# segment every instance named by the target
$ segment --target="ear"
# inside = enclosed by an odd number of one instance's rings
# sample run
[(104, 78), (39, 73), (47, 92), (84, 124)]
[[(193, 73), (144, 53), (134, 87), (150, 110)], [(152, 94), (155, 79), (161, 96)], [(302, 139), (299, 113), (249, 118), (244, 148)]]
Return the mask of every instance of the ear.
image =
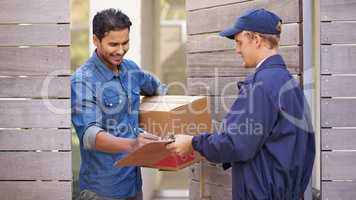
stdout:
[(98, 37), (97, 36), (93, 34), (93, 42), (96, 47), (98, 47), (100, 43), (100, 41)]
[(255, 43), (259, 49), (262, 45), (262, 41), (263, 42), (261, 37), (257, 34), (255, 36)]

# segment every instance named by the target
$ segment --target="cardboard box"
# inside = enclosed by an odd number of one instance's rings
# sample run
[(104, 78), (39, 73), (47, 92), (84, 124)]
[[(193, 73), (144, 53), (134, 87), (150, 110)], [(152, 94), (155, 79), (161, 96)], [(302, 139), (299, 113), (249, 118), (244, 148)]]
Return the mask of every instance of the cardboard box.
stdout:
[(148, 132), (163, 138), (167, 137), (172, 134), (185, 134), (194, 135), (206, 131), (211, 132), (211, 116), (209, 112), (208, 102), (207, 97), (201, 96), (184, 96), (168, 95), (166, 96), (144, 97), (140, 106), (139, 122), (141, 127)]
[(161, 139), (147, 144), (143, 146), (131, 153), (126, 157), (116, 162), (116, 166), (120, 167), (131, 166), (141, 166), (155, 168), (165, 170), (178, 170), (188, 166), (196, 162), (200, 161), (200, 154), (191, 151), (188, 155), (182, 157), (175, 154), (171, 154), (166, 148), (165, 145), (172, 141), (169, 137), (170, 135), (179, 134), (185, 134), (194, 135), (206, 131), (211, 132), (211, 116), (209, 112), (207, 97), (197, 96), (171, 96), (165, 96), (147, 97), (143, 98), (140, 107), (140, 113), (139, 117), (140, 121), (140, 126), (148, 132), (159, 136)]

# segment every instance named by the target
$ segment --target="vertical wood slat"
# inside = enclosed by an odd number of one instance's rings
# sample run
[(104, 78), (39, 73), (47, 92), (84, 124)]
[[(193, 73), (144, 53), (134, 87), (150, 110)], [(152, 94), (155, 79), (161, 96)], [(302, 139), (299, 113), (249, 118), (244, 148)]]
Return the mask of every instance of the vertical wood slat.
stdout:
[(23, 130), (0, 130), (0, 150), (59, 150), (71, 150), (71, 129), (25, 129), (27, 130), (21, 129)]
[(71, 182), (51, 182), (45, 181), (47, 182), (33, 181), (0, 181), (0, 192), (2, 200), (61, 200), (72, 200), (72, 191)]
[(71, 152), (0, 152), (0, 161), (1, 165), (0, 172), (0, 180), (72, 180), (71, 156)]
[(33, 25), (0, 25), (0, 46), (26, 46), (59, 45), (70, 45), (70, 24), (35, 24)]
[(0, 75), (3, 76), (21, 76), (19, 75), (27, 76), (54, 75), (70, 75), (70, 51), (69, 47), (33, 47), (29, 48), (7, 47), (0, 47)]
[(69, 15), (70, 9), (69, 0), (52, 0), (48, 1), (36, 0), (26, 0), (26, 3), (22, 0), (4, 0), (0, 2), (0, 6), (1, 10), (0, 15), (0, 24), (9, 23), (7, 24), (24, 23), (69, 23), (70, 21)]

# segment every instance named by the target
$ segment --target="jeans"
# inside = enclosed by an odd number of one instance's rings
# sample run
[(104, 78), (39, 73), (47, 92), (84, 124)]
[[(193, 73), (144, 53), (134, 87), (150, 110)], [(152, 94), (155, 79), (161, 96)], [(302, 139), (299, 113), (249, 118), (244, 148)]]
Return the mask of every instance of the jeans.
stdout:
[(80, 192), (80, 200), (142, 200), (143, 198), (143, 196), (142, 191), (138, 192), (135, 197), (121, 198), (114, 198), (102, 197), (98, 195), (94, 192), (85, 189)]

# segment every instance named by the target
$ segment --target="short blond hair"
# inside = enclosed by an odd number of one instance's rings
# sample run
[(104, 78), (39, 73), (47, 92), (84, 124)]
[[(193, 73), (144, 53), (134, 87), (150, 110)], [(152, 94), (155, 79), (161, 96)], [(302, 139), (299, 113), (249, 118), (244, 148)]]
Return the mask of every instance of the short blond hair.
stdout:
[(272, 49), (278, 48), (279, 47), (280, 35), (281, 34), (266, 34), (260, 33), (249, 31), (244, 31), (244, 35), (251, 39), (251, 40), (255, 38), (256, 36), (257, 35), (262, 38), (263, 41), (267, 44), (267, 48)]

